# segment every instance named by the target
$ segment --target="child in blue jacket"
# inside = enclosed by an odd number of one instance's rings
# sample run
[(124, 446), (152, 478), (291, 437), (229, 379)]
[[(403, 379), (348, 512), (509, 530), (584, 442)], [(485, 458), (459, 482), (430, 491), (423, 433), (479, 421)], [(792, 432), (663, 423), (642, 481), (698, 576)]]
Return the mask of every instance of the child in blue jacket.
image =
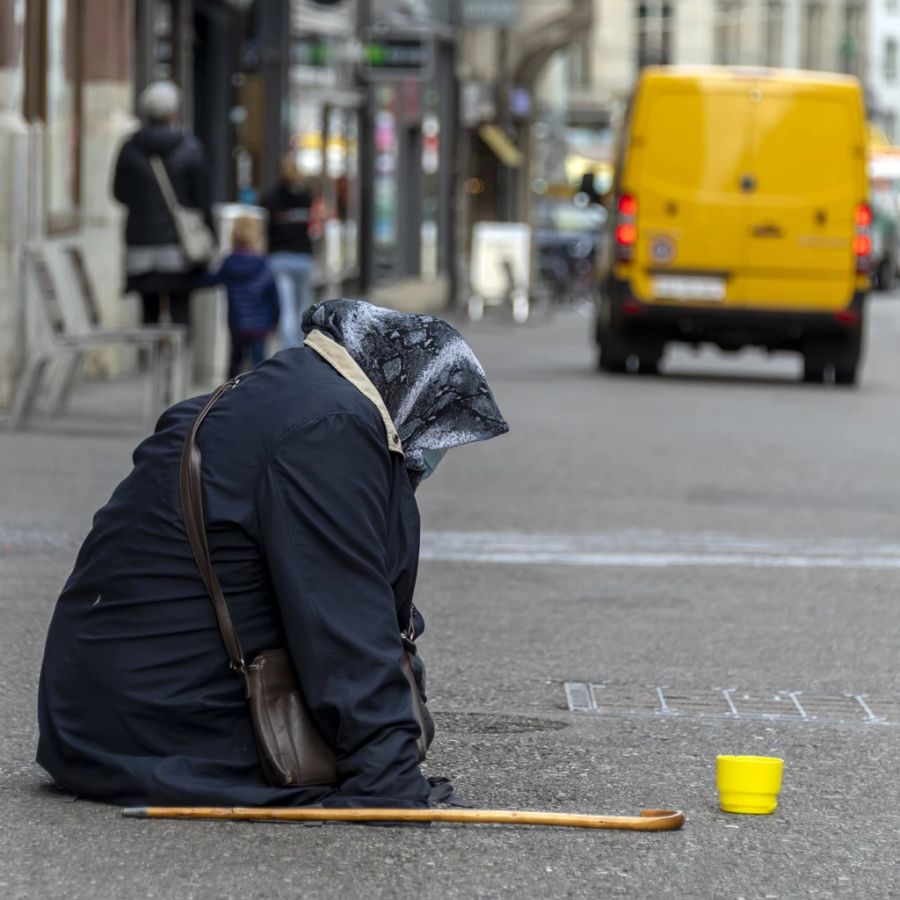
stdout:
[(265, 357), (266, 341), (277, 327), (279, 319), (279, 297), (274, 277), (269, 263), (259, 251), (259, 225), (252, 217), (240, 216), (234, 222), (232, 232), (232, 252), (226, 257), (218, 271), (209, 277), (211, 283), (224, 285), (227, 291), (228, 309), (228, 323), (231, 339), (229, 379), (241, 373), (245, 356), (249, 356), (252, 366), (258, 365)]

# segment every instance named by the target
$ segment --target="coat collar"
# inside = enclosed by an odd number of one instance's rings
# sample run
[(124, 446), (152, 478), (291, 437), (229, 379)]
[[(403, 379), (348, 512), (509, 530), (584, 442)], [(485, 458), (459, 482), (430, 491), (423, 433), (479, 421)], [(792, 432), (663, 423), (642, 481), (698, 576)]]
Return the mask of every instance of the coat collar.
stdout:
[(306, 337), (304, 344), (316, 352), (375, 405), (383, 420), (386, 430), (389, 451), (404, 455), (398, 431), (387, 409), (381, 396), (369, 378), (345, 348), (319, 330), (312, 330)]

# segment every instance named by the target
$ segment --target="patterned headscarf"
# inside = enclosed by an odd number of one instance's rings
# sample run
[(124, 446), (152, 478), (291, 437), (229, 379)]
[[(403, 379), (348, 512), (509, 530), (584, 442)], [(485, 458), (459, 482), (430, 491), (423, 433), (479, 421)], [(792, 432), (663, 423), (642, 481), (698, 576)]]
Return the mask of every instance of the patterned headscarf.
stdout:
[(422, 451), (437, 451), (498, 436), (508, 431), (508, 426), (497, 407), (480, 363), (460, 333), (446, 322), (434, 316), (407, 314), (354, 300), (330, 300), (314, 306), (305, 313), (302, 326), (305, 334), (317, 328), (344, 347), (369, 378), (381, 396), (398, 430), (403, 446), (407, 468), (416, 483), (427, 469)]

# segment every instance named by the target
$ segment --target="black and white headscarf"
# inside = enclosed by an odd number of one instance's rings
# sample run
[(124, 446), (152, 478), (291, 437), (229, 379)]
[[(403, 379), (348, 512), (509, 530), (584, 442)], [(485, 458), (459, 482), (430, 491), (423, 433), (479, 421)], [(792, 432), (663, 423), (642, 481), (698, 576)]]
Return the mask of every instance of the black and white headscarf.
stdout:
[(468, 443), (486, 440), (507, 432), (508, 427), (495, 402), (484, 372), (472, 350), (458, 331), (444, 320), (428, 315), (407, 314), (354, 300), (330, 300), (314, 306), (305, 313), (302, 326), (305, 333), (318, 329), (344, 347), (369, 378), (381, 396), (398, 430), (403, 446), (407, 468), (416, 482), (426, 469), (422, 451), (440, 451)]

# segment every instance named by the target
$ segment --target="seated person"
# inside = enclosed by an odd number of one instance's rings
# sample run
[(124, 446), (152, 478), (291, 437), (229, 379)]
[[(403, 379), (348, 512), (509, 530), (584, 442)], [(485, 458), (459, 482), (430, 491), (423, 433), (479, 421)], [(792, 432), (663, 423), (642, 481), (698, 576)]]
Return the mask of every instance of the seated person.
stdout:
[(134, 451), (134, 468), (95, 517), (50, 624), (40, 682), (38, 761), (60, 787), (82, 797), (129, 805), (425, 806), (430, 788), (420, 769), (410, 686), (401, 669), (401, 632), (411, 621), (418, 635), (425, 625), (413, 602), (419, 547), (419, 516), (414, 492), (449, 448), (498, 436), (507, 430), (479, 363), (459, 332), (438, 318), (393, 312), (363, 302), (336, 300), (313, 306), (304, 317), (305, 345), (281, 352), (244, 376), (216, 402), (199, 431), (206, 530), (212, 562), (248, 661), (264, 649), (288, 648), (310, 715), (336, 759), (337, 782), (288, 788), (268, 784), (261, 769), (242, 680), (231, 671), (212, 606), (186, 536), (179, 495), (179, 462), (187, 431), (207, 398), (180, 402), (162, 415), (155, 432)]

